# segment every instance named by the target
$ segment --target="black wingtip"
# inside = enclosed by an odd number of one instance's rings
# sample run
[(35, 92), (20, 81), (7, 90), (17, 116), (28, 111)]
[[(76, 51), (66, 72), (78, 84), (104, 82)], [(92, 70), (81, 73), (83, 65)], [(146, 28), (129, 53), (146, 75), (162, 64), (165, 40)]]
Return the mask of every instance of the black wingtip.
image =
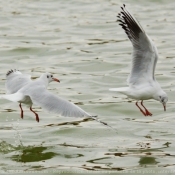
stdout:
[(121, 5), (121, 10), (117, 17), (119, 19), (116, 21), (119, 21), (119, 25), (122, 26), (122, 27), (130, 40), (131, 40), (132, 44), (136, 44), (135, 40), (139, 39), (139, 33), (144, 33), (144, 31), (139, 23), (134, 17), (133, 15), (128, 12), (129, 11), (125, 9), (126, 5), (124, 3), (122, 7)]
[(126, 6), (124, 3), (123, 6), (121, 6), (122, 11)]
[(12, 70), (7, 71), (6, 76), (8, 76), (12, 73), (17, 71), (19, 70), (14, 69), (10, 69)]
[(13, 71), (12, 69), (8, 71), (7, 70), (6, 76), (10, 75)]

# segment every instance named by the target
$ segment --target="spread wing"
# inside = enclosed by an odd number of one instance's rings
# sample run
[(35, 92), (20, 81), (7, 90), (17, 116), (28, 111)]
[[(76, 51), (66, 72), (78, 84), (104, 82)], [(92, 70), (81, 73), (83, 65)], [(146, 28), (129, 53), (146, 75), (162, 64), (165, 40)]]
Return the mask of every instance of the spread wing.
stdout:
[[(30, 100), (29, 105), (33, 105), (31, 104), (33, 103), (37, 105), (40, 106), (46, 110), (50, 112), (53, 112), (60, 115), (67, 117), (89, 117), (106, 126), (111, 128), (116, 131), (115, 129), (106, 123), (101, 121), (95, 116), (93, 116), (89, 114), (79, 107), (74, 104), (55, 95), (49, 92), (46, 88), (44, 84), (43, 84), (39, 81), (33, 81), (30, 83), (29, 84), (30, 81), (26, 78), (22, 76), (22, 79), (23, 77), (25, 81), (23, 81), (22, 81), (20, 85), (24, 84), (22, 83), (25, 82), (26, 82), (27, 85), (22, 88), (22, 86), (17, 92), (12, 94), (0, 95), (0, 99), (5, 99), (16, 102), (21, 102), (23, 103), (25, 101), (26, 97), (31, 97), (29, 98)], [(21, 75), (20, 73), (19, 77)], [(15, 82), (14, 83), (16, 86)], [(9, 89), (12, 90), (14, 89)]]
[(31, 75), (23, 74), (19, 71), (15, 69), (13, 70), (11, 70), (7, 72), (6, 77), (6, 83), (5, 85), (7, 94), (10, 94), (15, 93), (20, 89), (27, 84), (32, 81), (31, 79)]
[(34, 88), (29, 87), (31, 88), (25, 90), (21, 92), (26, 96), (26, 95), (30, 97), (33, 103), (37, 105), (50, 112), (53, 112), (60, 115), (67, 117), (90, 117), (91, 115), (86, 112), (82, 109), (74, 104), (55, 95), (51, 93), (43, 86), (39, 84), (40, 85), (37, 85), (35, 84)]
[(126, 9), (125, 4), (124, 6), (120, 8), (122, 9), (118, 16), (118, 21), (121, 23), (118, 25), (121, 25), (131, 42), (133, 46), (132, 67), (131, 72), (128, 78), (128, 83), (131, 84), (138, 84), (154, 80), (155, 80), (154, 74), (157, 61), (158, 57), (158, 53), (156, 47), (148, 36), (143, 29), (139, 23), (130, 12)]

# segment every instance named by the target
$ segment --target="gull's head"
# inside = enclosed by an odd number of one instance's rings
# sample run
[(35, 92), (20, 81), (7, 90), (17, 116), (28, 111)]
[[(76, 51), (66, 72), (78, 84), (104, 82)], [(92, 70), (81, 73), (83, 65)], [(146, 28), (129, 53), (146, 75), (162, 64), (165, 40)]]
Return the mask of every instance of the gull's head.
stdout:
[(41, 75), (41, 79), (42, 79), (47, 83), (49, 83), (53, 81), (60, 82), (59, 79), (55, 78), (51, 73), (43, 73), (45, 74)]
[(158, 95), (158, 101), (160, 101), (160, 104), (161, 102), (164, 108), (164, 111), (166, 111), (166, 104), (168, 100), (168, 98), (167, 94), (163, 91), (159, 94)]

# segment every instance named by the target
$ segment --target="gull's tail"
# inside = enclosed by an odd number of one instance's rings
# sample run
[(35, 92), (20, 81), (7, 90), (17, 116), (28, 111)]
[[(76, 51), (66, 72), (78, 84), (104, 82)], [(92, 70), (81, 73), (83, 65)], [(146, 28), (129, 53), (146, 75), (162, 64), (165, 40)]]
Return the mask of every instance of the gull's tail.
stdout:
[(123, 92), (129, 91), (127, 90), (130, 88), (126, 87), (123, 87), (119, 88), (110, 88), (109, 91), (117, 91), (122, 93)]
[(129, 91), (129, 87), (123, 87), (119, 88), (110, 88), (109, 91), (116, 91), (125, 95), (128, 95)]
[(100, 123), (108, 127), (116, 132), (117, 132), (117, 130), (111, 126), (109, 125), (105, 122), (103, 122), (96, 117), (98, 116), (91, 116), (89, 117)]
[(0, 99), (6, 99), (10, 101), (17, 102), (23, 99), (23, 95), (20, 93), (19, 92), (12, 94), (0, 95)]

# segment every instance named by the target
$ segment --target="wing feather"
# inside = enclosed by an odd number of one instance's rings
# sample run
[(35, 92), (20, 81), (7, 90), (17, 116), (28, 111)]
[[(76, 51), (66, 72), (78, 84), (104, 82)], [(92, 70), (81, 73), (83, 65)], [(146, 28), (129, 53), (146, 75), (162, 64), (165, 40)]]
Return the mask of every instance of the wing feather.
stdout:
[(50, 112), (53, 112), (60, 115), (67, 117), (90, 117), (91, 115), (86, 112), (82, 109), (74, 104), (55, 95), (51, 93), (43, 86), (38, 85), (40, 86), (35, 86), (34, 89), (30, 87), (30, 90), (25, 90), (23, 93), (31, 98), (32, 102), (37, 105)]
[(31, 77), (30, 75), (24, 74), (23, 74), (19, 71), (15, 69), (13, 70), (11, 70), (7, 72), (6, 77), (6, 83), (5, 85), (7, 94), (10, 94), (15, 93), (24, 86), (30, 82), (32, 82)]
[(139, 23), (131, 13), (126, 9), (125, 4), (124, 6), (120, 8), (122, 9), (118, 16), (119, 25), (121, 25), (133, 45), (132, 66), (131, 72), (128, 78), (128, 83), (131, 84), (138, 84), (146, 82), (150, 80), (155, 80), (154, 74), (155, 70), (156, 62), (157, 64), (158, 54), (157, 49), (150, 38), (149, 37), (145, 32)]

